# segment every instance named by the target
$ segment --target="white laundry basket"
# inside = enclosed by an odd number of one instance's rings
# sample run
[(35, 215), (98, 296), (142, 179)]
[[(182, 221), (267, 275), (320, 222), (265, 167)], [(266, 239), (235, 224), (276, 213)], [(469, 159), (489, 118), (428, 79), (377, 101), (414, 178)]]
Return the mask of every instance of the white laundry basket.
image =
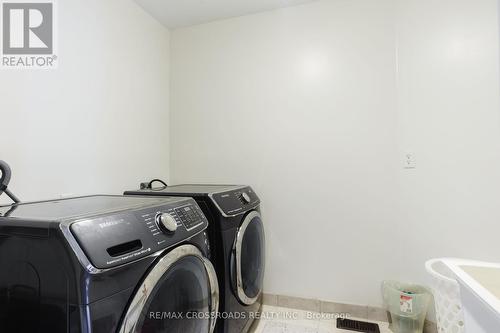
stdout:
[(465, 333), (464, 316), (460, 295), (460, 288), (458, 283), (453, 277), (452, 273), (443, 262), (444, 259), (432, 259), (426, 262), (425, 266), (432, 279), (431, 288), (434, 296), (436, 313), (438, 330), (439, 333)]

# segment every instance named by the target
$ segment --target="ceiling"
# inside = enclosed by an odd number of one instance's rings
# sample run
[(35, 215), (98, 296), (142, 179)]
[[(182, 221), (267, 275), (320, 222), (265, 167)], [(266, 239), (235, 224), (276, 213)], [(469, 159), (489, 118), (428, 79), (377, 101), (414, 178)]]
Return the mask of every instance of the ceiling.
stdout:
[(245, 15), (309, 2), (315, 0), (135, 0), (138, 4), (164, 25), (169, 28), (178, 28), (212, 21), (227, 18)]

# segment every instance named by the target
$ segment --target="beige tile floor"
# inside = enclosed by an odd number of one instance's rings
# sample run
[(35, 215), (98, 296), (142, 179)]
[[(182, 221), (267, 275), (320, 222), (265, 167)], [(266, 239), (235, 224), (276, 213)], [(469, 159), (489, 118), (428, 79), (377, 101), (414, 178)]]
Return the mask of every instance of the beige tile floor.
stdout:
[[(266, 305), (262, 307), (262, 316), (258, 322), (253, 326), (252, 332), (255, 333), (348, 333), (353, 331), (342, 330), (336, 328), (336, 320), (335, 315), (315, 312), (291, 309)], [(381, 333), (392, 333), (388, 328), (388, 324), (381, 322), (375, 322), (379, 324)], [(368, 321), (363, 319), (359, 320)]]

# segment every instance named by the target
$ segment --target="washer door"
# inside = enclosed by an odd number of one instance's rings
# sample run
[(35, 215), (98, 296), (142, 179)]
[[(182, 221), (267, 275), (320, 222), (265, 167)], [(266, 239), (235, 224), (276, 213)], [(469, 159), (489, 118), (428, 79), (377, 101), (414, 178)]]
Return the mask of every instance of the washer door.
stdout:
[(265, 265), (265, 237), (263, 225), (260, 213), (256, 211), (251, 211), (245, 218), (238, 231), (233, 250), (235, 255), (236, 275), (236, 290), (238, 299), (244, 304), (250, 305), (256, 302), (262, 290)]
[(214, 331), (219, 300), (219, 289), (216, 274), (212, 265), (194, 245), (184, 245), (176, 248), (160, 259), (143, 280), (132, 300), (125, 315), (119, 332), (124, 333), (205, 332), (210, 333)]

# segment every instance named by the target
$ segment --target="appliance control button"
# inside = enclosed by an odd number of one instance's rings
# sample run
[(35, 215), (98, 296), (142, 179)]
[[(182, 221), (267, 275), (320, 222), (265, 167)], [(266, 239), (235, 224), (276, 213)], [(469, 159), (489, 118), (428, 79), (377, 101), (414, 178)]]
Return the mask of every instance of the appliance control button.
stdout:
[(244, 201), (242, 202), (247, 204), (250, 203), (251, 199), (249, 195), (247, 193), (243, 192), (241, 195), (241, 200)]
[(165, 213), (161, 213), (157, 215), (157, 223), (160, 228), (162, 231), (172, 233), (176, 231), (177, 227), (177, 223), (175, 219), (171, 214)]

